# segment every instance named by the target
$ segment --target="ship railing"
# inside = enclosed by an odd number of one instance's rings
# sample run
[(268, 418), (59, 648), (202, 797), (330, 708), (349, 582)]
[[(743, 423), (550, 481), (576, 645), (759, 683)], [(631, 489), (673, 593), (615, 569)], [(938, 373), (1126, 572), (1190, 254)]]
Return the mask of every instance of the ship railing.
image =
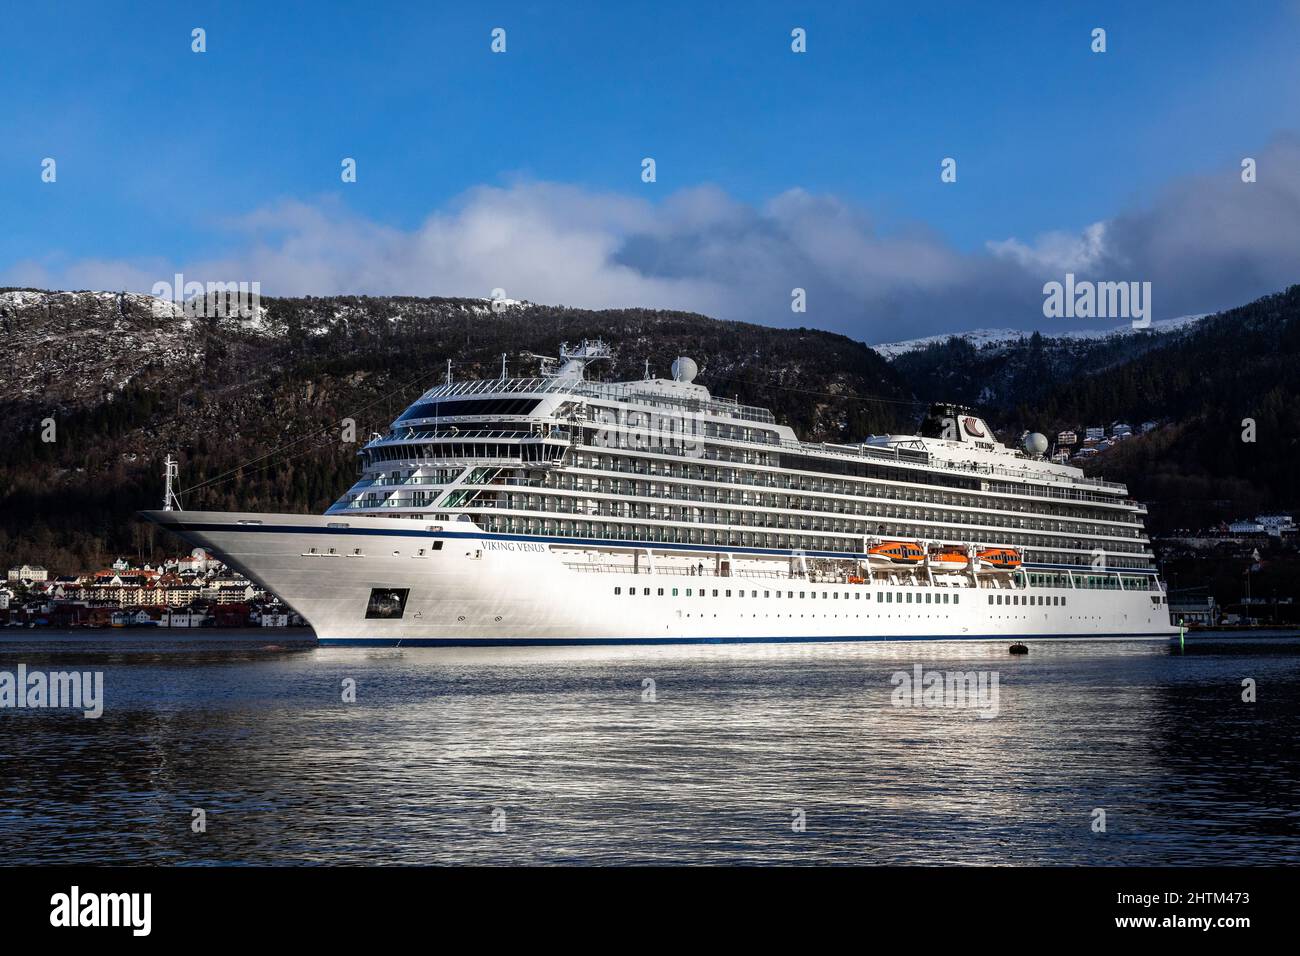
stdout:
[(621, 401), (632, 400), (644, 405), (718, 414), (722, 416), (767, 424), (776, 424), (769, 409), (743, 405), (737, 401), (711, 395), (708, 400), (676, 397), (645, 391), (635, 383), (606, 383), (567, 378), (522, 378), (469, 381), (440, 385), (424, 393), (420, 400), (425, 401), (436, 398), (480, 394), (505, 394), (528, 393), (544, 394), (563, 393)]
[(564, 428), (551, 427), (541, 432), (530, 429), (457, 430), (453, 432), (448, 428), (418, 431), (409, 426), (400, 426), (404, 431), (393, 430), (387, 435), (367, 443), (366, 448), (403, 444), (413, 441), (430, 442), (453, 442), (484, 439), (515, 440), (522, 442), (534, 442), (544, 440), (572, 441), (573, 434)]
[[(1045, 476), (1026, 469), (1015, 469), (977, 463), (950, 462), (936, 459), (924, 452), (892, 446), (887, 449), (868, 445), (848, 446), (785, 440), (776, 441), (729, 439), (718, 439), (701, 435), (710, 441), (728, 441), (744, 447), (781, 448), (807, 453), (854, 459), (869, 458), (911, 463), (957, 473), (1026, 480), (1041, 479)], [(493, 430), (461, 431), (451, 434), (444, 430), (416, 431), (411, 427), (405, 435), (394, 432), (366, 444), (366, 448), (409, 441), (451, 441), (471, 439), (512, 439), (522, 441), (539, 441), (552, 440), (570, 442), (580, 439), (580, 434), (553, 427), (542, 434), (511, 430)], [(1061, 483), (1043, 486), (1021, 484), (1014, 493), (1044, 498), (1115, 503), (1136, 507), (1141, 506), (1131, 499), (1117, 499), (1113, 496), (1092, 494), (1078, 490), (1079, 486), (1125, 491), (1125, 485), (1093, 478), (1061, 479)], [(706, 449), (703, 455), (665, 443), (656, 453), (741, 465), (758, 463), (722, 455)], [(584, 447), (609, 451), (610, 446), (583, 443)]]
[[(1019, 484), (1009, 493), (1031, 497), (1075, 501), (1093, 501), (1111, 504), (1119, 503), (1114, 496), (1090, 493), (1073, 487), (1082, 484), (1092, 487), (1109, 487), (1122, 490), (1123, 484), (1080, 479), (1072, 482), (1070, 486)], [(831, 449), (808, 443), (783, 441), (778, 444), (759, 442), (737, 442), (740, 446), (761, 448), (780, 447), (802, 452), (826, 454), (846, 458), (880, 457), (889, 460), (907, 462), (911, 459), (864, 446), (861, 454)], [(666, 443), (654, 449), (656, 454), (739, 467), (759, 465), (763, 463), (723, 453), (716, 448), (705, 447), (703, 455)], [(912, 463), (967, 474), (1014, 478), (1043, 478), (1035, 474), (986, 466), (975, 469), (955, 463), (916, 460)], [(579, 437), (577, 441), (581, 448), (599, 452), (636, 450), (588, 444)], [(622, 466), (609, 470), (619, 473), (655, 475), (653, 472)], [(736, 482), (759, 487), (781, 487), (763, 481), (750, 479)]]

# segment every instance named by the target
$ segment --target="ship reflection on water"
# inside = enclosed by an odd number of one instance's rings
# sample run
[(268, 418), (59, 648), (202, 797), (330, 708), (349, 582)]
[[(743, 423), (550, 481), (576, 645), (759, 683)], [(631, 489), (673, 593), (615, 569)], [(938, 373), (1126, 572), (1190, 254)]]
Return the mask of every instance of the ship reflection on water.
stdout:
[[(96, 668), (105, 672), (105, 713), (98, 721), (55, 711), (0, 711), (0, 847), (11, 862), (214, 863), (547, 863), (1262, 864), (1300, 861), (1300, 768), (1292, 738), (1300, 711), (1300, 639), (1197, 635), (1183, 654), (1158, 641), (1035, 642), (1028, 657), (1010, 656), (1002, 643), (942, 643), (497, 649), (326, 649), (244, 645), (0, 644), (0, 667)], [(996, 714), (952, 706), (914, 706), (897, 675), (996, 675)], [(1256, 681), (1257, 702), (1241, 701), (1245, 678)], [(190, 828), (195, 808), (206, 810), (206, 833)], [(1106, 832), (1094, 832), (1097, 809), (1105, 810)], [(343, 701), (348, 680), (355, 681), (355, 703)]]

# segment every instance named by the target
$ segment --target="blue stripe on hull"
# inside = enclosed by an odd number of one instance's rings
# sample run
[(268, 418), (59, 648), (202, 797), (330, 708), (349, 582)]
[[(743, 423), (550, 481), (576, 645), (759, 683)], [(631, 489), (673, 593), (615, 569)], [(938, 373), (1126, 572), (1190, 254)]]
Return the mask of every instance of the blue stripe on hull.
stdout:
[(978, 640), (1017, 641), (1029, 639), (1074, 640), (1097, 638), (1169, 639), (1177, 634), (1110, 632), (1094, 634), (964, 634), (915, 636), (749, 637), (721, 637), (621, 638), (609, 637), (587, 638), (488, 638), (484, 639), (456, 638), (334, 638), (318, 639), (318, 644), (325, 646), (412, 647), (435, 646), (443, 647), (508, 646), (675, 645), (724, 644), (909, 642), (951, 640)]

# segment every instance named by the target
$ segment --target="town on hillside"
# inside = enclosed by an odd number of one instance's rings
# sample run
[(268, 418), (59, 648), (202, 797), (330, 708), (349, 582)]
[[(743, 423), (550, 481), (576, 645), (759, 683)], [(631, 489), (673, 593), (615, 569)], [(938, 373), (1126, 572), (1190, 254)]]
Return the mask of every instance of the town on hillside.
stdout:
[(1134, 427), (1124, 422), (1114, 422), (1108, 429), (1103, 426), (1086, 426), (1080, 429), (1063, 430), (1058, 433), (1050, 457), (1053, 461), (1078, 465), (1137, 434), (1147, 434), (1160, 426), (1156, 421), (1142, 422), (1135, 431)]
[(1168, 588), (1171, 617), (1176, 623), (1204, 627), (1300, 624), (1300, 608), (1294, 600), (1300, 555), (1300, 531), (1292, 513), (1264, 513), (1197, 529), (1179, 528), (1153, 537), (1152, 543)]
[(125, 558), (119, 558), (110, 567), (82, 573), (57, 576), (41, 565), (25, 564), (10, 568), (0, 589), (0, 627), (119, 628), (145, 627), (186, 628), (306, 627), (306, 622), (280, 600), (198, 548), (188, 555), (138, 567)]

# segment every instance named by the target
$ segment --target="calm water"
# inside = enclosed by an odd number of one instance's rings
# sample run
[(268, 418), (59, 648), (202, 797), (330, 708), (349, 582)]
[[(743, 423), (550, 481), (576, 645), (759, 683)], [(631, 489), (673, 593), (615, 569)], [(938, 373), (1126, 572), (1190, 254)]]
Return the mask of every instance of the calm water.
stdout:
[[(50, 632), (0, 639), (0, 669), (102, 669), (107, 706), (98, 721), (70, 711), (0, 710), (0, 851), (6, 861), (231, 864), (310, 863), (831, 863), (1262, 864), (1300, 861), (1300, 638), (1197, 634), (1185, 652), (1153, 642), (1033, 642), (1029, 657), (1009, 657), (1005, 644), (945, 643), (874, 645), (541, 649), (325, 649), (285, 643), (308, 634), (297, 630), (234, 644), (207, 633), (181, 642), (129, 635), (52, 642)], [(891, 707), (892, 673), (925, 669), (998, 671), (999, 715)], [(191, 832), (192, 808), (207, 810), (207, 833)], [(1241, 702), (1241, 680), (1257, 681), (1258, 703)], [(1091, 832), (1094, 807), (1107, 810), (1106, 833)], [(344, 679), (356, 681), (356, 703), (341, 701)], [(806, 832), (792, 831), (793, 810), (806, 814)], [(655, 701), (643, 701), (645, 679), (654, 680)]]

